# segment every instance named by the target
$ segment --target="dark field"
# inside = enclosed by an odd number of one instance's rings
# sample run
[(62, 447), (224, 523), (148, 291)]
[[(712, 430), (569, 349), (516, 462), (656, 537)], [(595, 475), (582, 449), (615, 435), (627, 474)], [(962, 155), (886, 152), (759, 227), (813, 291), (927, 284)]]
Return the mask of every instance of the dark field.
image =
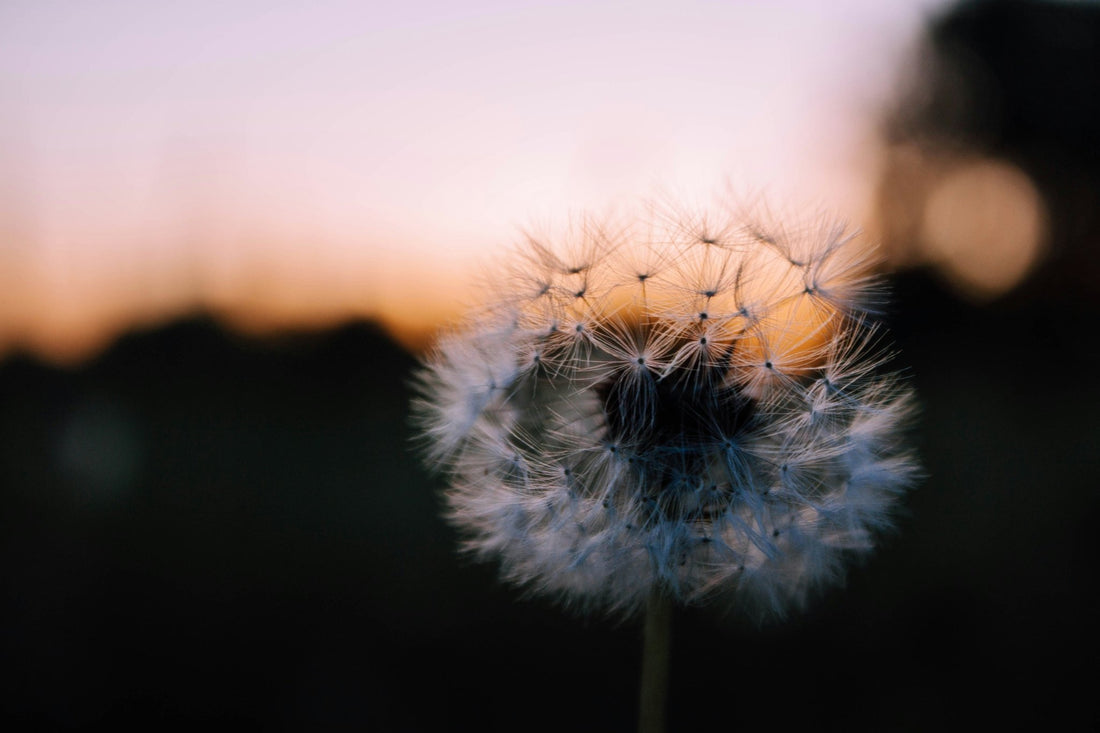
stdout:
[[(458, 558), (454, 534), (440, 519), (439, 487), (409, 451), (407, 383), (415, 361), (373, 326), (360, 324), (321, 334), (251, 342), (199, 318), (125, 338), (92, 364), (65, 371), (13, 356), (0, 366), (0, 512), (3, 528), (0, 654), (8, 671), (0, 712), (7, 729), (133, 724), (163, 728), (226, 720), (241, 729), (478, 730), (630, 730), (634, 724), (640, 630), (636, 623), (577, 618), (497, 584), (493, 569)], [(929, 477), (906, 500), (897, 533), (883, 539), (881, 550), (800, 616), (758, 630), (714, 609), (681, 610), (675, 620), (670, 729), (957, 730), (1009, 728), (1085, 729), (1098, 721), (1095, 705), (1078, 692), (1095, 673), (1100, 459), (1100, 390), (1096, 377), (1095, 308), (1041, 290), (983, 309), (963, 304), (919, 272), (899, 280), (889, 320), (924, 407), (916, 438)]]

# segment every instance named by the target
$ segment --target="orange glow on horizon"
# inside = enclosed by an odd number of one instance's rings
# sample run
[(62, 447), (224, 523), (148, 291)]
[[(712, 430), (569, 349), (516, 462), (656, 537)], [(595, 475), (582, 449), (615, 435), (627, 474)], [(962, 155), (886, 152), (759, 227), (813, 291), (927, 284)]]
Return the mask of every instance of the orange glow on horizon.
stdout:
[(248, 334), (261, 335), (332, 327), (355, 319), (376, 321), (406, 347), (418, 352), (428, 344), (435, 330), (459, 316), (470, 297), (470, 278), (410, 262), (386, 268), (386, 278), (380, 282), (370, 268), (342, 272), (320, 268), (291, 272), (284, 264), (255, 270), (244, 276), (215, 282), (200, 279), (183, 284), (170, 277), (160, 285), (150, 282), (147, 273), (132, 277), (44, 284), (14, 277), (12, 267), (5, 270), (7, 282), (0, 325), (0, 352), (30, 351), (53, 363), (72, 364), (95, 355), (127, 330), (150, 328), (181, 318), (201, 314), (211, 315), (228, 327)]

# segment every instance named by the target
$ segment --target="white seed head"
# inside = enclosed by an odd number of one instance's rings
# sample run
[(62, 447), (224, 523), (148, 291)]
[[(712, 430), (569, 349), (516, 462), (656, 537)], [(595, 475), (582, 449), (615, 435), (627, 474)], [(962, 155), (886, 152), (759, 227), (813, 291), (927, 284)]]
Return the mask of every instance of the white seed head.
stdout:
[(587, 609), (633, 612), (654, 589), (688, 603), (724, 594), (752, 612), (781, 614), (817, 587), (840, 579), (846, 560), (871, 549), (875, 533), (889, 527), (892, 504), (915, 479), (916, 465), (901, 432), (914, 406), (910, 392), (885, 367), (884, 338), (871, 320), (880, 295), (868, 249), (841, 226), (779, 227), (710, 215), (648, 218), (636, 227), (576, 226), (561, 241), (531, 237), (490, 281), (491, 298), (460, 327), (440, 340), (420, 372), (414, 409), (430, 464), (447, 474), (448, 516), (476, 555), (499, 558), (506, 579)]

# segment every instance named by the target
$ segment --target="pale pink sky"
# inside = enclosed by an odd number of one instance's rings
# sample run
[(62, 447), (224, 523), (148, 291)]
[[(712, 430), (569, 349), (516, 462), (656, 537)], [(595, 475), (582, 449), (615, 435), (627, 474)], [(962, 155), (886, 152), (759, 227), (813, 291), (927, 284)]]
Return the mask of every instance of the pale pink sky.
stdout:
[(662, 193), (691, 201), (709, 200), (725, 187), (831, 207), (859, 223), (874, 171), (868, 148), (880, 103), (888, 98), (923, 18), (941, 5), (937, 0), (790, 2), (283, 2), (5, 1), (0, 12), (0, 350), (22, 343), (60, 358), (81, 354), (129, 324), (161, 320), (202, 306), (257, 326), (314, 322), (347, 315), (380, 315), (401, 325), (423, 325), (453, 311), (476, 270), (525, 225)]

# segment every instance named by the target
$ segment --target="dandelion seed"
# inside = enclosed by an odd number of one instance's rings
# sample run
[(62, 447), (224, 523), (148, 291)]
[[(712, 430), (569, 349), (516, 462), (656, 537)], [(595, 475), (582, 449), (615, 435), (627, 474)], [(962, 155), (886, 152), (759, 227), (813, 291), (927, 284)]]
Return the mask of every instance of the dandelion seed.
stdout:
[(780, 614), (804, 602), (811, 590), (840, 579), (847, 559), (871, 550), (874, 534), (888, 527), (895, 499), (913, 483), (916, 467), (901, 433), (914, 404), (909, 390), (884, 368), (884, 339), (870, 318), (879, 303), (879, 285), (866, 249), (841, 226), (775, 227), (700, 214), (679, 222), (666, 214), (632, 229), (582, 224), (557, 245), (551, 237), (533, 237), (493, 283), (491, 300), (426, 358), (414, 407), (426, 446), (426, 457), (448, 477), (448, 518), (463, 534), (468, 551), (500, 561), (506, 579), (581, 608), (631, 613), (657, 594), (688, 604), (723, 595), (755, 614)]

